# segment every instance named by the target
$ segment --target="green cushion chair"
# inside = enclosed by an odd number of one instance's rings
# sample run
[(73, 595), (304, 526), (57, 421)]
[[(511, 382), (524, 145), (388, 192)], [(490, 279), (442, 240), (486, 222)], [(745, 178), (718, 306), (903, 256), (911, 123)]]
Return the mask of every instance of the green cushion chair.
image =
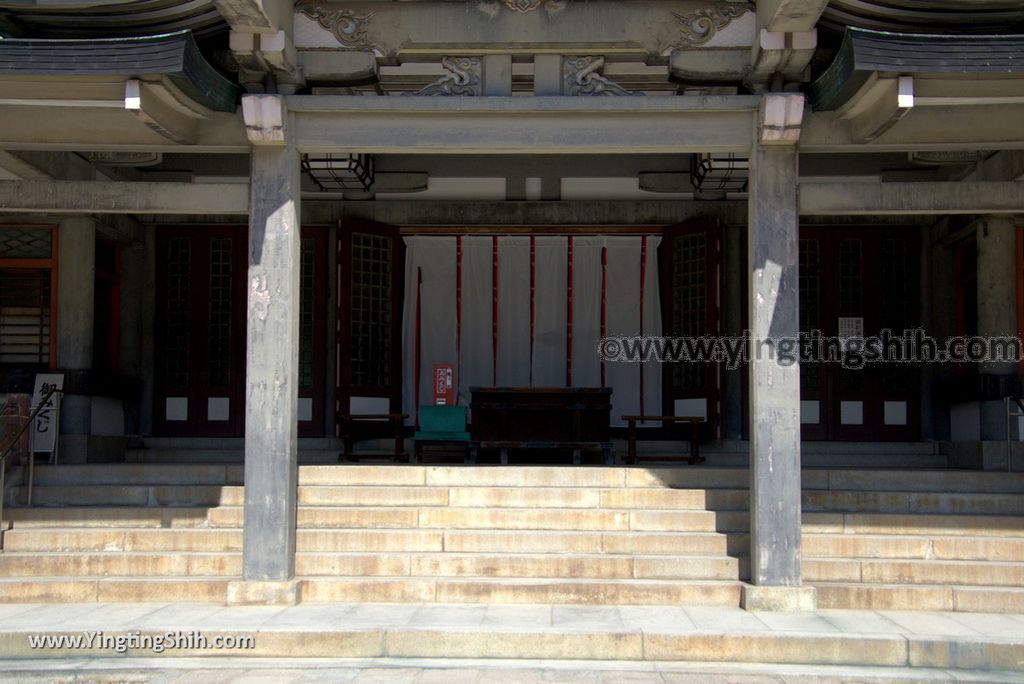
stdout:
[(418, 463), (421, 459), (423, 445), (458, 449), (467, 454), (470, 435), (466, 430), (467, 420), (467, 408), (462, 406), (443, 406), (427, 405), (419, 407), (419, 428), (414, 435), (414, 444), (413, 461)]

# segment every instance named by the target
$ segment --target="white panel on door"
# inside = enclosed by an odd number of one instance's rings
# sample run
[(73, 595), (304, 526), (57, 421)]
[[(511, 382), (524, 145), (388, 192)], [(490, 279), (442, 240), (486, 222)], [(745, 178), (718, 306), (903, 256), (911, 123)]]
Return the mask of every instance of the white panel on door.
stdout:
[(907, 425), (908, 422), (907, 415), (908, 406), (906, 401), (884, 401), (884, 425)]
[(801, 424), (810, 424), (815, 425), (820, 423), (820, 402), (816, 400), (802, 400), (800, 403), (800, 414)]
[(674, 416), (699, 416), (706, 420), (708, 415), (707, 406), (707, 399), (703, 398), (693, 398), (689, 399), (678, 399), (674, 401)]
[(350, 415), (380, 415), (390, 413), (390, 400), (385, 397), (362, 397), (354, 396), (350, 398)]
[(298, 400), (298, 420), (301, 422), (307, 422), (312, 420), (313, 416), (313, 402), (312, 398), (300, 398)]
[(842, 401), (840, 404), (840, 416), (841, 424), (846, 425), (863, 425), (863, 401)]
[(229, 420), (230, 412), (230, 399), (223, 397), (210, 397), (207, 401), (208, 405), (207, 412), (207, 421), (225, 421)]
[(184, 421), (188, 420), (188, 399), (185, 397), (167, 397), (165, 404), (166, 421)]

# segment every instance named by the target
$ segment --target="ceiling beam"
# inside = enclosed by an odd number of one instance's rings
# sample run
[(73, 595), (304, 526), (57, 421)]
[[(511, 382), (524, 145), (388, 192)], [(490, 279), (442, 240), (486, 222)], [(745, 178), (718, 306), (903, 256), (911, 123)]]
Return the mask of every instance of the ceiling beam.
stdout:
[(663, 98), (625, 97), (590, 98), (586, 97), (403, 97), (381, 98), (341, 96), (288, 96), (287, 109), (293, 114), (297, 148), (304, 152), (348, 152), (424, 154), (553, 154), (686, 153), (698, 151), (748, 152), (753, 137), (753, 115), (761, 99), (753, 96), (720, 96)]
[(0, 181), (0, 211), (36, 213), (165, 214), (247, 215), (249, 202), (249, 184), (213, 183), (194, 184), (184, 183), (72, 181), (38, 180), (24, 181)]
[(1024, 214), (1024, 182), (905, 182), (883, 183), (800, 183), (800, 215), (924, 215), (975, 214)]

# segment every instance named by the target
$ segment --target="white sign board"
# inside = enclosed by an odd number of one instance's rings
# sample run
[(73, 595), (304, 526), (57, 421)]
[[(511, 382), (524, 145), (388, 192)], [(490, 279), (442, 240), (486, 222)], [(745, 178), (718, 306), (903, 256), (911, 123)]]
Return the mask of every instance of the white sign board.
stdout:
[[(57, 422), (59, 418), (60, 392), (55, 392), (46, 402), (38, 414), (33, 427), (33, 448), (35, 452), (53, 453), (56, 447), (59, 428)], [(40, 405), (44, 396), (53, 388), (63, 390), (64, 374), (38, 374), (35, 379), (35, 385), (32, 401), (33, 410)]]

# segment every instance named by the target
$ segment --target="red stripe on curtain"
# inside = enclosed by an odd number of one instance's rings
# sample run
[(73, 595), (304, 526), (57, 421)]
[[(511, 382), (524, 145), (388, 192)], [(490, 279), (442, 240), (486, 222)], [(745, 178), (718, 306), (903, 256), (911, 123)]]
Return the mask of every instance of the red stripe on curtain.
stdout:
[(457, 314), (455, 376), (454, 381), (455, 382), (456, 406), (458, 403), (458, 383), (461, 382), (461, 346), (462, 324), (462, 301), (463, 267), (462, 236), (456, 236), (456, 300)]
[(499, 345), (499, 257), (498, 236), (492, 236), (492, 385), (497, 385), (497, 365)]
[(535, 325), (536, 274), (536, 237), (531, 235), (530, 238), (530, 385), (533, 386), (533, 359), (534, 347)]
[[(607, 288), (607, 247), (602, 245), (601, 258), (601, 293), (600, 334), (603, 341), (607, 334), (607, 298), (606, 294)], [(601, 362), (601, 386), (606, 387), (606, 360), (602, 355)]]
[(416, 279), (415, 325), (414, 342), (414, 364), (415, 404), (415, 423), (417, 427), (419, 426), (418, 419), (418, 411), (420, 399), (421, 355), (421, 300), (422, 278), (422, 268), (417, 268)]
[[(641, 252), (640, 279), (640, 335), (644, 336), (644, 303), (646, 280), (646, 263), (648, 243), (648, 238), (646, 234), (642, 237)], [(640, 414), (645, 416), (645, 405), (644, 396), (645, 392), (644, 373), (644, 366), (642, 362), (638, 366), (640, 374)]]
[(567, 344), (566, 351), (567, 355), (566, 374), (566, 387), (572, 387), (573, 383), (572, 355), (573, 333), (573, 297), (574, 293), (573, 286), (574, 244), (573, 236), (568, 236), (567, 259)]

